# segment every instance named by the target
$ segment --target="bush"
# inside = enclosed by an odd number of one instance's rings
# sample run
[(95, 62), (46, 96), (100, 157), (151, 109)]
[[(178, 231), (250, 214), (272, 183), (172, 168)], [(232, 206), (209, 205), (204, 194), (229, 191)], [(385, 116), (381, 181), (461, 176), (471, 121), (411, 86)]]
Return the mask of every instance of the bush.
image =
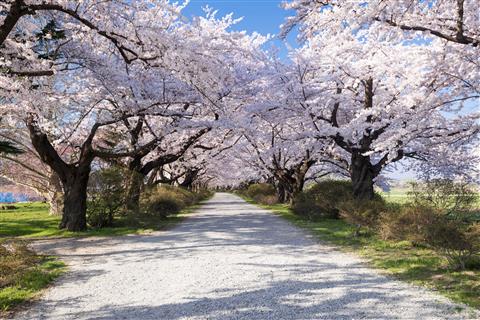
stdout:
[(164, 217), (177, 213), (184, 207), (184, 203), (180, 200), (166, 193), (157, 193), (149, 197), (145, 204), (144, 208), (144, 212), (153, 215), (158, 215)]
[(205, 189), (199, 189), (201, 190), (197, 190), (194, 194), (196, 195), (196, 202), (204, 201), (205, 200), (209, 198), (213, 195), (213, 192)]
[(354, 237), (358, 236), (362, 228), (366, 228), (368, 230), (374, 230), (377, 226), (377, 224), (380, 214), (386, 210), (386, 206), (385, 202), (381, 199), (367, 200), (358, 200), (354, 199), (345, 201), (339, 204), (339, 216), (349, 223), (355, 226)]
[(423, 234), (425, 233), (422, 228), (426, 225), (434, 223), (436, 220), (438, 215), (433, 208), (429, 207), (421, 206), (406, 205), (396, 210), (387, 210), (386, 212), (382, 213), (379, 219), (379, 224), (378, 231), (381, 238), (385, 240), (408, 240), (414, 242), (424, 242)]
[(248, 187), (244, 193), (247, 197), (252, 199), (256, 202), (268, 205), (274, 204), (278, 202), (275, 189), (273, 185), (264, 183), (260, 183), (258, 184), (253, 184)]
[(422, 183), (418, 183), (414, 182), (410, 184), (410, 191), (407, 193), (413, 205), (418, 206), (428, 206), (434, 208), (440, 212), (458, 218), (464, 219), (466, 214), (470, 213), (475, 205), (478, 197), (477, 192), (469, 185), (465, 183), (458, 183), (445, 179), (435, 179)]
[(464, 226), (460, 225), (454, 221), (447, 219), (443, 216), (439, 216), (439, 220), (436, 223), (426, 226), (425, 231), (426, 231), (425, 236), (426, 243), (434, 248), (445, 256), (453, 268), (464, 270), (466, 267), (467, 262), (480, 253), (480, 225), (479, 223), (469, 226)]
[(248, 187), (245, 192), (245, 194), (249, 197), (253, 198), (259, 195), (274, 195), (276, 194), (274, 186), (270, 184), (264, 183), (256, 183), (258, 184), (253, 184)]
[(142, 194), (140, 204), (141, 204), (142, 212), (152, 215), (159, 215), (163, 217), (178, 213), (183, 209), (207, 198), (211, 195), (211, 192), (207, 190), (201, 190), (198, 192), (193, 192), (179, 187), (167, 186), (162, 185), (149, 189)]
[(114, 216), (119, 213), (124, 204), (125, 184), (124, 186), (125, 176), (123, 168), (112, 167), (97, 171), (92, 174), (89, 180), (89, 185), (87, 191), (88, 195), (87, 216), (87, 223), (91, 226), (97, 228), (109, 227), (113, 225)]
[(197, 202), (197, 198), (196, 194), (184, 188), (167, 185), (161, 185), (157, 190), (161, 195), (162, 193), (166, 196), (171, 196), (176, 198), (181, 209), (180, 210), (184, 208), (185, 207), (190, 206), (196, 203)]
[(160, 186), (146, 191), (142, 194), (140, 204), (141, 204), (142, 212), (148, 214), (161, 216), (166, 218), (168, 216), (179, 212), (190, 203), (189, 198), (183, 190), (175, 190), (178, 189), (168, 186)]
[(278, 199), (276, 195), (261, 195), (263, 196), (258, 196), (256, 201), (259, 203), (266, 205), (273, 205), (277, 203), (278, 203)]
[(352, 187), (351, 182), (344, 180), (326, 180), (312, 186), (312, 187), (307, 190), (297, 195), (294, 200), (292, 207), (293, 212), (310, 220), (315, 220), (321, 218), (339, 218), (339, 211), (338, 207), (340, 203), (353, 199)]
[(465, 259), (464, 267), (468, 270), (480, 270), (480, 255), (478, 254)]
[(404, 207), (398, 212), (391, 212), (382, 214), (380, 221), (379, 233), (383, 239), (404, 240), (408, 240), (417, 243), (422, 243), (431, 247), (441, 254), (446, 257), (451, 267), (455, 268), (464, 269), (470, 265), (476, 265), (477, 256), (480, 252), (480, 223), (472, 224), (463, 223), (462, 221), (456, 220), (431, 207), (409, 205)]

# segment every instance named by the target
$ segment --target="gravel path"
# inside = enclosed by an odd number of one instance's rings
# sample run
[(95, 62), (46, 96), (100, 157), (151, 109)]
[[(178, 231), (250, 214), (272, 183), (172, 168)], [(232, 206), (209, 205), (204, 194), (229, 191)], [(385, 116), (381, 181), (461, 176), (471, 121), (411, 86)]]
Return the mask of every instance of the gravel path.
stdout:
[(249, 319), (480, 319), (480, 315), (469, 311), (458, 312), (458, 306), (435, 294), (388, 278), (365, 266), (360, 259), (320, 244), (289, 223), (230, 194), (218, 193), (187, 220), (171, 230), (148, 235), (111, 238), (92, 238), (45, 241), (36, 244), (37, 249), (59, 255), (70, 264), (70, 272), (63, 278), (26, 312), (16, 315), (19, 319)]

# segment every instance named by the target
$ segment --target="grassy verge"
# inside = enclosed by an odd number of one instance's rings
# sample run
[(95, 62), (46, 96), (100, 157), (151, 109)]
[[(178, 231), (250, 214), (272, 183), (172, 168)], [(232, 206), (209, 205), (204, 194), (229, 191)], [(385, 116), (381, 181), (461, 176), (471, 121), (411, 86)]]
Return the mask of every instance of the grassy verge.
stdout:
[[(269, 206), (261, 205), (261, 207), (272, 210), (276, 214), (286, 219), (294, 224), (307, 230), (322, 240), (335, 245), (344, 251), (354, 252), (367, 260), (370, 264), (399, 279), (437, 291), (455, 301), (463, 303), (480, 310), (480, 270), (455, 271), (448, 268), (446, 260), (435, 252), (427, 248), (415, 246), (407, 241), (397, 242), (380, 240), (375, 234), (364, 234), (356, 238), (352, 238), (353, 227), (342, 220), (327, 219), (315, 222), (305, 220), (293, 214), (288, 206), (279, 204)], [(252, 203), (250, 199), (246, 200)]]
[(0, 243), (0, 318), (7, 315), (14, 310), (15, 307), (33, 298), (44, 288), (48, 285), (65, 271), (65, 265), (60, 261), (52, 257), (40, 256), (27, 249), (26, 243), (17, 242)]
[(184, 219), (185, 215), (194, 210), (198, 206), (192, 206), (184, 210), (178, 214), (163, 218), (159, 216), (148, 215), (142, 216), (121, 216), (115, 217), (114, 226), (109, 228), (105, 228), (97, 229), (91, 228), (83, 232), (72, 232), (58, 229), (61, 216), (52, 216), (48, 214), (48, 205), (43, 203), (26, 203), (24, 204), (17, 204), (18, 209), (12, 210), (4, 210), (0, 211), (0, 237), (19, 238), (69, 237), (90, 236), (118, 236), (130, 234), (139, 234), (164, 229), (176, 224)]

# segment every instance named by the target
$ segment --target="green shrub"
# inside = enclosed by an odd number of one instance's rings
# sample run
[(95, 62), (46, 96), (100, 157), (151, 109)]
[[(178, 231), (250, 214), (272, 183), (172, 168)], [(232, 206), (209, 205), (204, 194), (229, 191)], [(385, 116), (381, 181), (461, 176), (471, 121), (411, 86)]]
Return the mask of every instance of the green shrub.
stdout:
[(97, 228), (109, 227), (113, 225), (114, 216), (120, 212), (124, 204), (124, 196), (126, 188), (124, 184), (125, 180), (125, 172), (122, 168), (113, 167), (93, 172), (90, 177), (87, 192), (88, 196), (87, 213), (87, 223), (91, 226)]
[(183, 189), (176, 188), (169, 186), (159, 186), (146, 191), (142, 194), (140, 204), (141, 204), (142, 212), (151, 215), (158, 215), (164, 217), (177, 213), (190, 204), (190, 198)]
[(295, 214), (302, 216), (310, 220), (316, 220), (320, 218), (339, 218), (339, 211), (338, 207), (340, 203), (353, 199), (352, 186), (350, 181), (342, 180), (325, 180), (314, 185), (296, 196), (293, 202), (292, 209)]
[(480, 255), (478, 254), (465, 259), (464, 265), (465, 269), (470, 270), (480, 270)]
[(425, 231), (425, 239), (426, 243), (434, 248), (445, 256), (449, 262), (450, 266), (456, 269), (464, 270), (467, 266), (467, 262), (480, 253), (480, 223), (475, 224), (468, 226), (464, 226), (460, 225), (454, 221), (447, 219), (443, 216), (439, 216), (439, 219), (436, 223), (426, 226)]
[(260, 195), (262, 196), (257, 196), (256, 201), (259, 203), (266, 205), (273, 205), (277, 203), (278, 203), (278, 199), (276, 195)]
[(422, 236), (423, 232), (422, 227), (427, 224), (432, 223), (436, 220), (437, 213), (431, 207), (407, 205), (394, 210), (388, 210), (382, 213), (379, 219), (378, 233), (383, 240), (408, 240), (414, 242), (421, 242), (424, 240)]
[(141, 203), (142, 212), (151, 215), (159, 215), (165, 217), (179, 212), (186, 207), (193, 205), (211, 196), (211, 192), (207, 190), (201, 190), (198, 192), (193, 192), (183, 188), (165, 185), (147, 189), (141, 196), (140, 205)]
[(201, 189), (194, 192), (194, 194), (196, 197), (196, 202), (204, 201), (205, 200), (209, 198), (213, 195), (213, 192), (206, 189)]
[(393, 212), (383, 213), (380, 219), (379, 234), (383, 239), (402, 240), (407, 240), (417, 243), (421, 243), (431, 247), (441, 254), (446, 257), (451, 267), (458, 269), (463, 269), (475, 265), (480, 251), (480, 223), (470, 224), (452, 218), (442, 213), (444, 212), (428, 206), (421, 206), (407, 205), (398, 212)]
[(246, 190), (246, 195), (252, 198), (253, 198), (258, 195), (275, 195), (275, 189), (273, 185), (265, 183), (260, 183), (256, 184), (253, 184), (249, 186)]
[(264, 183), (257, 184), (253, 184), (248, 187), (244, 193), (248, 197), (252, 199), (256, 202), (264, 204), (273, 204), (277, 202), (277, 198), (275, 189), (273, 185)]
[(197, 202), (197, 198), (196, 194), (184, 188), (167, 185), (162, 185), (157, 191), (176, 198), (178, 200), (179, 200), (178, 204), (179, 204), (181, 208), (195, 204)]
[(368, 230), (372, 230), (376, 229), (379, 217), (380, 217), (381, 213), (385, 211), (387, 207), (383, 199), (363, 200), (354, 199), (345, 201), (339, 204), (339, 216), (349, 223), (355, 226), (354, 237), (358, 236), (362, 227)]
[(451, 180), (443, 179), (434, 179), (432, 180), (421, 183), (414, 182), (410, 184), (410, 190), (408, 193), (409, 199), (412, 204), (416, 206), (428, 206), (434, 208), (440, 212), (458, 219), (463, 219), (468, 218), (476, 204), (478, 198), (478, 194), (469, 184), (463, 183), (458, 183)]
[(113, 225), (113, 214), (109, 213), (107, 207), (103, 205), (100, 205), (98, 201), (88, 201), (87, 206), (87, 210), (86, 217), (88, 225), (94, 228), (100, 228), (109, 227)]
[(159, 215), (165, 217), (180, 212), (184, 207), (184, 203), (173, 197), (169, 195), (165, 194), (156, 194), (153, 196), (151, 196), (145, 206), (145, 212), (149, 214), (155, 215)]

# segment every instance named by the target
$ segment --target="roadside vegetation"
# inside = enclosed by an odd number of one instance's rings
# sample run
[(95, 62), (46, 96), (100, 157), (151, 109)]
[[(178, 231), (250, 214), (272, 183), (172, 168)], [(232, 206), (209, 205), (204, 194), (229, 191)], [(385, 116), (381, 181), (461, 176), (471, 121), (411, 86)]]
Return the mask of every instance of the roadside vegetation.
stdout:
[[(390, 197), (377, 193), (372, 200), (358, 200), (352, 197), (348, 181), (327, 180), (311, 186), (296, 196), (292, 204), (264, 202), (260, 201), (272, 195), (271, 190), (264, 186), (260, 187), (253, 185), (237, 192), (251, 202), (258, 203), (295, 224), (308, 230), (320, 239), (335, 245), (344, 250), (356, 253), (365, 258), (372, 265), (400, 279), (438, 291), (455, 301), (464, 303), (476, 308), (480, 308), (480, 208), (476, 191), (466, 184), (461, 184), (446, 180), (434, 180), (420, 184), (416, 183), (403, 193), (397, 192), (393, 202)], [(266, 192), (262, 194), (254, 193), (261, 190)]]
[(64, 272), (65, 266), (62, 262), (52, 257), (38, 255), (28, 248), (26, 243), (17, 241), (0, 241), (0, 317), (5, 316), (13, 310), (13, 308), (36, 296), (40, 290), (44, 288)]
[(165, 228), (181, 221), (186, 213), (193, 209), (195, 205), (211, 196), (211, 191), (199, 190), (195, 192), (178, 187), (161, 185), (146, 188), (140, 195), (140, 207), (137, 211), (127, 210), (125, 204), (127, 191), (121, 173), (108, 169), (99, 174), (92, 182), (88, 190), (87, 213), (86, 217), (88, 227), (86, 231), (74, 232), (59, 228), (62, 216), (50, 214), (48, 204), (39, 202), (14, 204), (6, 210), (0, 210), (0, 238), (31, 238), (54, 237), (93, 236), (113, 236), (147, 232)]
[(140, 234), (167, 228), (181, 221), (187, 213), (194, 209), (196, 205), (183, 209), (175, 214), (172, 214), (165, 217), (160, 215), (136, 215), (130, 214), (118, 215), (111, 226), (101, 228), (89, 226), (86, 231), (78, 232), (73, 232), (63, 229), (58, 228), (62, 216), (53, 216), (48, 213), (49, 208), (47, 204), (39, 202), (35, 202), (16, 205), (17, 209), (0, 211), (0, 238), (20, 238), (29, 240), (48, 237), (72, 237), (95, 236), (120, 236), (130, 234)]
[(5, 205), (0, 208), (0, 317), (14, 311), (15, 307), (34, 297), (40, 291), (47, 286), (65, 270), (64, 264), (55, 258), (39, 255), (28, 248), (28, 241), (39, 238), (58, 237), (101, 236), (115, 236), (148, 232), (167, 228), (179, 222), (201, 201), (211, 196), (210, 192), (202, 190), (194, 192), (183, 188), (163, 185), (152, 186), (144, 189), (139, 196), (139, 209), (134, 211), (126, 209), (125, 200), (128, 197), (121, 171), (108, 169), (95, 174), (88, 189), (87, 223), (88, 227), (85, 231), (73, 232), (58, 227), (62, 219), (61, 215), (51, 215), (48, 204), (39, 202)]

